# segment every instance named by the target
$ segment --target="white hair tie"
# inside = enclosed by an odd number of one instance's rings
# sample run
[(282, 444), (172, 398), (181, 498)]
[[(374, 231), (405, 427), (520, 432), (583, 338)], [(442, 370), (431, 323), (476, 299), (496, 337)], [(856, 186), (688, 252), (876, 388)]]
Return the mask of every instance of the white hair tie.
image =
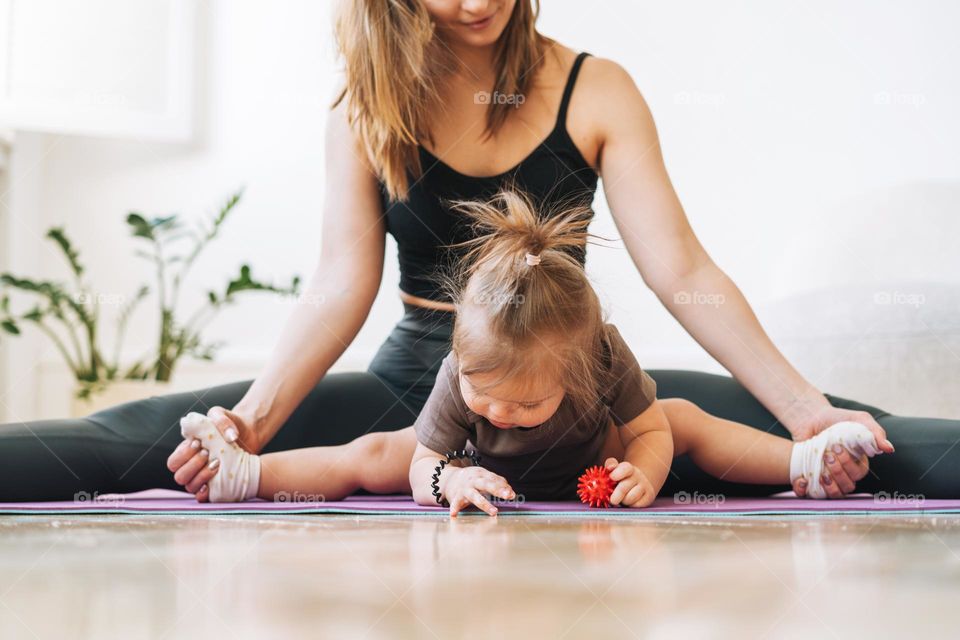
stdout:
[(534, 266), (540, 264), (541, 259), (540, 255), (535, 255), (530, 253), (526, 253), (526, 264), (530, 266)]

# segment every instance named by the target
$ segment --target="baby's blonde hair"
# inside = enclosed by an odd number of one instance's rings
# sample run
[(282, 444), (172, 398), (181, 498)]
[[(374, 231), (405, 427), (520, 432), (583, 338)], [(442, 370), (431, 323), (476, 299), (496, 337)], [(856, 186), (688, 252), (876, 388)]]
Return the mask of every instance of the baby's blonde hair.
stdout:
[(490, 387), (507, 380), (527, 379), (538, 375), (559, 382), (578, 408), (594, 406), (603, 388), (605, 325), (603, 308), (576, 255), (585, 251), (590, 234), (586, 231), (593, 213), (588, 205), (555, 206), (554, 210), (540, 212), (528, 196), (508, 188), (487, 201), (457, 201), (450, 204), (453, 210), (469, 218), (474, 238), (453, 246), (467, 250), (453, 277), (444, 283), (457, 310), (451, 343), (464, 375), (493, 372), (500, 373)]

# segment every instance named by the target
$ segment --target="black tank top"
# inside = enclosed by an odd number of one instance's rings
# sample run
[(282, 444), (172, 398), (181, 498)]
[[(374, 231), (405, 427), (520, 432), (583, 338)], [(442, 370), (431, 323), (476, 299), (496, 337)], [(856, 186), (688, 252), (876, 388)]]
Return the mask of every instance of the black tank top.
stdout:
[[(474, 177), (459, 173), (420, 145), (419, 154), (423, 173), (418, 181), (410, 176), (409, 198), (405, 203), (390, 199), (382, 182), (380, 189), (388, 233), (394, 236), (398, 246), (401, 290), (415, 296), (438, 301), (449, 301), (438, 286), (437, 274), (442, 272), (459, 259), (458, 252), (445, 246), (470, 239), (470, 228), (462, 215), (450, 211), (444, 201), (456, 199), (487, 199), (508, 184), (527, 192), (536, 203), (548, 211), (551, 204), (564, 203), (591, 206), (599, 177), (582, 155), (568, 134), (566, 120), (569, 102), (581, 64), (588, 53), (582, 52), (576, 58), (564, 89), (554, 128), (532, 152), (513, 168), (494, 176)], [(585, 261), (585, 247), (575, 255), (582, 265)]]

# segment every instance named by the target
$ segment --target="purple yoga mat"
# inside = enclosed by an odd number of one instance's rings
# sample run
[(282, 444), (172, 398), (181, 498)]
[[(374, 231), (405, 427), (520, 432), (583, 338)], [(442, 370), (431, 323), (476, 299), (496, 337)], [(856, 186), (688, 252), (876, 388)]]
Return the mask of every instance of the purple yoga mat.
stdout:
[[(917, 514), (926, 513), (960, 513), (960, 500), (925, 499), (921, 496), (898, 494), (855, 494), (843, 500), (814, 500), (797, 498), (790, 493), (758, 498), (726, 498), (709, 494), (680, 494), (670, 497), (661, 497), (650, 507), (643, 509), (614, 508), (594, 509), (577, 502), (548, 502), (502, 503), (498, 505), (501, 515), (620, 517), (638, 517), (672, 515), (695, 516), (797, 515), (873, 515), (895, 513)], [(157, 489), (128, 494), (91, 495), (81, 492), (74, 501), (50, 502), (0, 503), (0, 514), (55, 514), (112, 513), (202, 515), (211, 514), (274, 514), (313, 513), (432, 516), (446, 516), (447, 508), (419, 506), (406, 496), (354, 496), (342, 501), (324, 502), (307, 500), (295, 493), (280, 503), (257, 500), (240, 503), (202, 504), (196, 502), (189, 493)], [(473, 509), (470, 513), (483, 514)]]

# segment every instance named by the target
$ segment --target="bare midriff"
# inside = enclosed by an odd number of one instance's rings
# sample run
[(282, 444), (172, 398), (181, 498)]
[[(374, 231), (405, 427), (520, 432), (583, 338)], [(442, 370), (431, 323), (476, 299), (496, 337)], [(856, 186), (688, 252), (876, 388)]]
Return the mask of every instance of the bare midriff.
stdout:
[(445, 302), (435, 301), (413, 295), (400, 290), (400, 297), (403, 302), (426, 308), (453, 312), (455, 309), (453, 304)]

